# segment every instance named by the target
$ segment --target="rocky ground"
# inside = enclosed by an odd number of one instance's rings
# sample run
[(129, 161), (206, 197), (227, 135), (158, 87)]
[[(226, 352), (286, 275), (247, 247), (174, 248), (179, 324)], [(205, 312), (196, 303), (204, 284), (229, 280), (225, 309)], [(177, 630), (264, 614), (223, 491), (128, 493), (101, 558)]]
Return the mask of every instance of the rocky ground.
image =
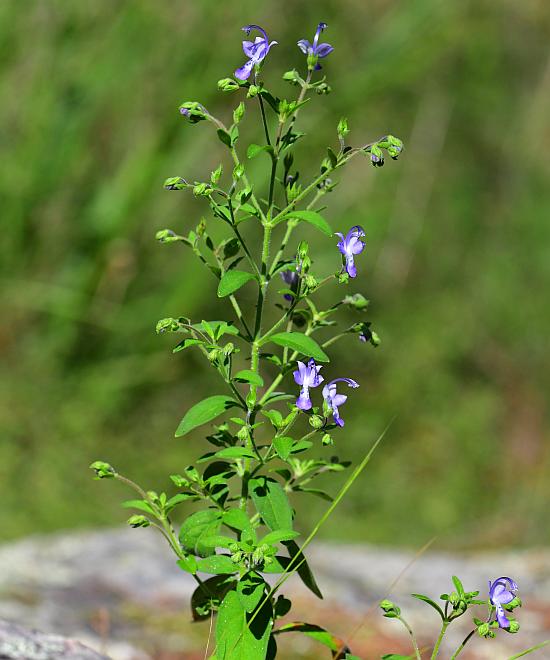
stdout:
[[(127, 530), (36, 537), (0, 547), (0, 620), (0, 657), (43, 660), (56, 657), (86, 660), (106, 656), (116, 660), (203, 660), (209, 623), (191, 623), (188, 602), (195, 585), (191, 577), (177, 568), (172, 556), (152, 530)], [(450, 575), (459, 574), (467, 589), (486, 589), (487, 579), (509, 574), (519, 583), (524, 604), (518, 615), (522, 627), (519, 635), (500, 634), (496, 640), (474, 639), (469, 650), (460, 656), (466, 660), (503, 660), (528, 647), (550, 638), (550, 551), (536, 551), (459, 556), (428, 552), (417, 558), (412, 553), (364, 546), (313, 545), (308, 556), (326, 598), (317, 601), (294, 577), (283, 588), (295, 603), (292, 619), (317, 622), (347, 641), (355, 653), (368, 660), (379, 658), (383, 652), (410, 653), (408, 637), (397, 622), (381, 617), (376, 603), (388, 595), (402, 607), (403, 612), (418, 634), (421, 646), (428, 648), (437, 628), (437, 618), (428, 607), (407, 595), (415, 591), (436, 596), (451, 589)], [(321, 659), (329, 655), (312, 641), (289, 635), (285, 645), (280, 645), (281, 660)], [(450, 629), (441, 657), (446, 659), (470, 630), (469, 617)], [(51, 636), (44, 639), (11, 624), (40, 629)], [(531, 654), (534, 659), (550, 658), (550, 646)], [(50, 635), (62, 635), (71, 639), (65, 640)], [(55, 649), (49, 655), (45, 648)]]

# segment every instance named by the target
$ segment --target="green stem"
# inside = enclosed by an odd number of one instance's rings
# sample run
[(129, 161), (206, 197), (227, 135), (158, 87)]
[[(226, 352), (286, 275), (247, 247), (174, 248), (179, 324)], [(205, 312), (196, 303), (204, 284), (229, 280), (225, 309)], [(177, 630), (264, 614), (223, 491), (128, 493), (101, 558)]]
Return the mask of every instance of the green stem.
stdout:
[(398, 615), (397, 619), (402, 623), (409, 633), (415, 654), (417, 660), (421, 660), (421, 656), (416, 638), (412, 629), (405, 619)]
[(469, 633), (460, 645), (456, 650), (451, 657), (451, 660), (455, 660), (461, 652), (471, 638), (474, 634), (475, 633), (475, 629)]
[(450, 621), (444, 621), (441, 628), (440, 632), (435, 645), (431, 656), (431, 660), (433, 660), (437, 657), (442, 640), (449, 625)]

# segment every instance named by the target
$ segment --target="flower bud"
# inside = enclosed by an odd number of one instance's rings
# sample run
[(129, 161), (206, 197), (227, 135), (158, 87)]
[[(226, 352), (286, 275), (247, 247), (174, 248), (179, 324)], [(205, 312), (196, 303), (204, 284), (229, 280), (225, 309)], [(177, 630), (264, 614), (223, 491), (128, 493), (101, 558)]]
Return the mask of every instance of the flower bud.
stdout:
[(388, 143), (387, 151), (392, 159), (396, 160), (402, 151), (404, 146), (402, 140), (392, 135), (388, 135), (385, 139)]
[(109, 464), (105, 462), (99, 461), (94, 461), (89, 467), (96, 472), (96, 479), (110, 478), (115, 478), (116, 473), (113, 467)]
[(334, 442), (332, 437), (329, 433), (325, 433), (322, 438), (322, 444), (325, 446), (334, 445)]
[(520, 597), (519, 596), (515, 596), (505, 607), (507, 610), (512, 611), (517, 607), (521, 607), (522, 606), (522, 602)]
[(506, 630), (510, 633), (514, 634), (520, 631), (520, 624), (515, 620), (510, 619), (512, 620), (509, 621), (510, 625)]
[(369, 300), (365, 298), (361, 293), (355, 293), (357, 294), (349, 295), (345, 296), (342, 302), (346, 305), (358, 311), (366, 310), (370, 302)]
[(349, 127), (347, 118), (341, 118), (338, 124), (337, 128), (337, 132), (339, 139), (344, 140), (345, 138), (349, 133)]
[(311, 415), (309, 418), (309, 424), (315, 429), (319, 429), (323, 427), (325, 421), (324, 418), (318, 415)]
[(244, 167), (240, 162), (233, 170), (233, 175), (232, 173), (233, 179), (234, 181), (238, 181), (243, 176), (245, 169), (244, 171)]
[(370, 157), (372, 165), (376, 167), (382, 167), (384, 164), (384, 156), (381, 148), (376, 144), (371, 147), (370, 153)]
[(235, 124), (237, 124), (241, 121), (244, 116), (245, 112), (245, 106), (244, 102), (240, 102), (236, 109), (234, 110), (233, 115), (233, 119)]
[(180, 241), (185, 241), (184, 237), (176, 234), (173, 230), (168, 229), (164, 229), (158, 231), (155, 235), (155, 239), (162, 243), (168, 243)]
[(237, 433), (237, 435), (238, 439), (242, 442), (247, 442), (250, 438), (250, 434), (249, 430), (247, 426), (242, 426)]
[(252, 98), (258, 95), (261, 89), (259, 86), (255, 85), (250, 85), (250, 86), (247, 93), (247, 98)]
[(216, 185), (219, 181), (223, 171), (223, 166), (220, 164), (211, 174), (211, 181), (212, 185)]
[(315, 277), (309, 274), (306, 274), (303, 279), (304, 284), (307, 289), (307, 290), (312, 291), (318, 286), (318, 282)]
[(225, 78), (218, 81), (217, 86), (220, 91), (226, 92), (230, 92), (238, 90), (240, 86), (234, 79), (230, 78)]
[(321, 82), (315, 86), (315, 90), (317, 94), (321, 95), (325, 95), (331, 93), (332, 89), (327, 83), (323, 82)]
[(384, 616), (388, 618), (395, 618), (399, 616), (401, 612), (400, 608), (390, 601), (385, 599), (380, 602), (380, 608), (384, 611)]
[(179, 108), (180, 112), (190, 123), (194, 124), (200, 121), (207, 119), (208, 114), (205, 108), (200, 103), (196, 102), (183, 102)]
[(291, 84), (296, 85), (300, 84), (300, 77), (298, 73), (295, 69), (288, 71), (283, 74), (283, 79)]
[(164, 184), (164, 188), (168, 190), (181, 190), (189, 185), (186, 180), (178, 176), (170, 177), (165, 180)]
[(133, 515), (127, 520), (127, 524), (134, 528), (144, 527), (143, 528), (150, 526), (150, 522), (148, 518), (143, 515)]
[(226, 357), (230, 355), (234, 352), (235, 352), (235, 347), (233, 343), (232, 342), (228, 342), (223, 348), (223, 353)]
[(490, 631), (490, 629), (489, 624), (485, 622), (478, 626), (477, 629), (478, 634), (482, 637), (487, 637)]
[(209, 196), (212, 191), (212, 186), (208, 183), (197, 183), (193, 188), (193, 193), (196, 197), (201, 196)]
[(347, 284), (349, 281), (349, 274), (345, 271), (343, 272), (339, 272), (337, 275), (338, 279), (338, 283), (343, 284)]
[(171, 317), (159, 320), (156, 325), (156, 333), (159, 334), (166, 332), (177, 332), (180, 326), (177, 320)]

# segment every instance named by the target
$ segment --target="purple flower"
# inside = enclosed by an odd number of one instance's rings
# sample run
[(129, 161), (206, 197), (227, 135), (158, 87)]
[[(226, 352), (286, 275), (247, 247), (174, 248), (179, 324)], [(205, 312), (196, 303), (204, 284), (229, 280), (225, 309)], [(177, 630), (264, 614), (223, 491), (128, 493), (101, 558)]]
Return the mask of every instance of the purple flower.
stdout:
[[(296, 292), (298, 288), (299, 278), (300, 280), (297, 270), (285, 270), (280, 273), (282, 279), (288, 286), (291, 291)], [(292, 303), (293, 297), (291, 294), (284, 294), (284, 299)]]
[(318, 43), (321, 32), (328, 27), (326, 23), (321, 22), (318, 26), (312, 43), (305, 39), (298, 41), (298, 46), (302, 52), (308, 56), (308, 58), (314, 58), (315, 63), (314, 67), (316, 71), (322, 68), (320, 64), (319, 65), (316, 58), (324, 58), (330, 54), (334, 49), (329, 43)]
[(355, 226), (350, 229), (345, 238), (342, 233), (336, 232), (336, 235), (340, 237), (341, 241), (337, 245), (342, 255), (344, 255), (346, 261), (345, 268), (349, 276), (355, 278), (357, 273), (354, 261), (354, 256), (361, 253), (365, 247), (365, 243), (360, 239), (366, 235), (363, 228), (359, 226)]
[(325, 385), (322, 392), (325, 402), (331, 409), (333, 414), (333, 419), (338, 426), (343, 427), (344, 425), (344, 421), (340, 416), (339, 411), (339, 407), (345, 403), (347, 399), (347, 395), (337, 394), (336, 382), (343, 382), (347, 383), (349, 387), (356, 388), (360, 385), (354, 380), (347, 378), (337, 378)]
[(295, 383), (301, 386), (300, 394), (296, 402), (296, 406), (301, 410), (308, 410), (312, 408), (312, 403), (309, 394), (309, 387), (316, 387), (325, 380), (319, 373), (322, 366), (317, 366), (314, 360), (310, 359), (307, 366), (301, 361), (297, 361), (298, 366), (298, 370), (293, 372)]
[(503, 606), (511, 602), (515, 597), (518, 586), (510, 577), (500, 577), (492, 583), (489, 580), (489, 598), (491, 603), (496, 609), (496, 614), (498, 623), (501, 628), (510, 628), (510, 622), (506, 616)]
[(243, 40), (243, 50), (245, 54), (249, 59), (244, 65), (235, 71), (235, 78), (243, 81), (248, 79), (255, 65), (259, 64), (267, 55), (271, 47), (279, 42), (273, 41), (270, 44), (266, 33), (262, 28), (256, 25), (248, 25), (242, 28), (248, 36), (252, 30), (256, 30), (260, 32), (262, 36), (257, 36), (254, 42)]

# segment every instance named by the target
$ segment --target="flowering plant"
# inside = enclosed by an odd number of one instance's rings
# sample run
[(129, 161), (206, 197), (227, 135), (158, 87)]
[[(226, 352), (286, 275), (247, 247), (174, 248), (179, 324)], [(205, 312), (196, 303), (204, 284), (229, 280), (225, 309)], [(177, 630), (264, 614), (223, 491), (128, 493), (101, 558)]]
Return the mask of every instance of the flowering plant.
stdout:
[[(346, 118), (337, 123), (337, 148), (329, 147), (317, 174), (306, 182), (294, 166), (294, 145), (305, 136), (296, 129), (297, 118), (309, 95), (330, 93), (325, 77), (314, 78), (334, 47), (318, 41), (327, 24), (320, 22), (312, 43), (302, 38), (297, 45), (306, 57), (305, 78), (294, 68), (282, 77), (299, 90), (295, 101), (275, 97), (264, 85), (261, 71), (275, 43), (257, 24), (244, 27), (245, 35), (258, 34), (242, 44), (247, 61), (217, 85), (222, 92), (244, 94), (227, 125), (197, 101), (183, 102), (178, 110), (188, 124), (209, 123), (227, 150), (232, 167), (224, 188), (222, 164), (204, 181), (191, 182), (177, 175), (167, 179), (164, 185), (168, 191), (188, 190), (208, 203), (215, 224), (227, 227), (225, 238), (214, 240), (209, 222), (203, 220), (185, 235), (166, 228), (156, 234), (161, 244), (179, 243), (190, 249), (217, 280), (217, 298), (229, 300), (235, 320), (192, 320), (183, 316), (163, 319), (157, 323), (157, 333), (183, 335), (172, 352), (197, 349), (220, 376), (225, 391), (196, 402), (183, 416), (175, 433), (179, 439), (208, 424), (215, 424), (205, 437), (212, 448), (179, 474), (170, 475), (177, 493), (147, 491), (100, 460), (92, 464), (97, 478), (116, 478), (134, 489), (138, 497), (123, 504), (138, 511), (127, 520), (131, 527), (157, 527), (175, 553), (179, 568), (192, 575), (198, 584), (190, 603), (195, 621), (217, 616), (214, 657), (218, 660), (275, 658), (277, 637), (293, 632), (308, 634), (329, 648), (333, 658), (356, 658), (347, 647), (317, 625), (299, 622), (281, 624), (279, 619), (289, 613), (291, 602), (278, 592), (289, 575), (296, 572), (313, 594), (322, 596), (305, 555), (307, 545), (369, 461), (380, 437), (335, 497), (311, 485), (320, 474), (343, 471), (350, 464), (335, 457), (304, 458), (305, 454), (333, 444), (344, 423), (342, 408), (359, 384), (361, 372), (343, 376), (331, 363), (327, 348), (340, 339), (378, 346), (381, 340), (364, 316), (369, 303), (362, 294), (340, 295), (337, 287), (361, 280), (359, 258), (365, 247), (365, 230), (359, 226), (335, 233), (321, 212), (321, 200), (337, 186), (332, 176), (358, 155), (366, 156), (375, 167), (384, 165), (384, 153), (397, 160), (403, 148), (402, 140), (390, 135), (357, 147), (347, 144), (349, 130)], [(250, 105), (257, 102), (265, 140), (247, 146), (247, 159), (268, 156), (270, 168), (265, 192), (251, 183), (238, 150), (239, 127)], [(302, 240), (293, 251), (288, 248), (294, 231), (301, 224), (334, 240), (335, 269), (324, 276), (314, 271), (308, 242)], [(298, 544), (294, 508), (288, 496), (318, 496), (331, 502), (325, 515), (306, 540)], [(497, 612), (497, 626), (512, 629), (504, 610), (510, 611), (516, 586), (502, 577), (491, 585), (490, 607)], [(476, 600), (461, 589), (446, 598), (445, 611), (426, 597), (416, 596), (435, 606), (446, 624)], [(355, 310), (361, 319), (329, 338), (316, 339), (335, 324), (333, 318), (344, 306)], [(319, 305), (318, 292), (329, 284), (336, 285), (336, 302), (324, 310)], [(258, 296), (252, 311), (244, 307), (240, 289), (254, 286)], [(176, 526), (173, 512), (194, 502), (202, 505)], [(263, 231), (259, 260), (248, 236), (256, 224)], [(403, 620), (397, 607), (383, 600), (384, 614)], [(271, 306), (279, 310), (279, 316), (268, 324), (268, 296), (271, 292)], [(494, 635), (492, 620), (483, 624), (484, 636)], [(284, 380), (293, 393), (277, 389)]]

